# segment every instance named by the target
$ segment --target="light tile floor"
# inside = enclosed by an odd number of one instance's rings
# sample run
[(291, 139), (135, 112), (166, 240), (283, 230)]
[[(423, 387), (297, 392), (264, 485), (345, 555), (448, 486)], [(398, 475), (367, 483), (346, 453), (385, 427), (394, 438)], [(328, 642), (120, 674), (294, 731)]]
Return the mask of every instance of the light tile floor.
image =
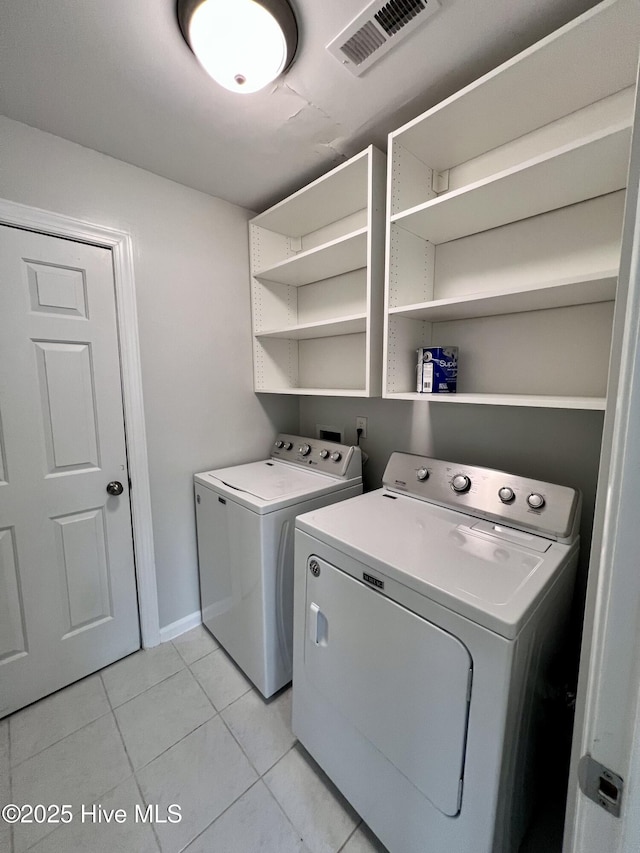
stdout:
[[(179, 853), (385, 853), (383, 848), (290, 732), (291, 696), (290, 688), (266, 702), (202, 626), (154, 649), (135, 654), (7, 718), (0, 722), (0, 803), (70, 804), (73, 820), (67, 824), (30, 823), (9, 827), (0, 820), (0, 853)], [(181, 823), (140, 821), (149, 805), (157, 809), (157, 817), (166, 819), (172, 804), (181, 806)]]

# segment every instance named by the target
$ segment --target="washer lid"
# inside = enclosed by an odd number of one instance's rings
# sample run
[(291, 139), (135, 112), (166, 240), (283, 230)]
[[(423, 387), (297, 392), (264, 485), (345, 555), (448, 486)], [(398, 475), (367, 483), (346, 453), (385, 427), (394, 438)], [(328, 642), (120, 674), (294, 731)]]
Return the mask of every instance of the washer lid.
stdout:
[(565, 545), (525, 532), (507, 529), (503, 526), (478, 525), (478, 520), (465, 514), (381, 489), (299, 516), (296, 521), (296, 527), (454, 611), (509, 639), (514, 639), (536, 606), (577, 547)]
[(226, 494), (230, 497), (258, 512), (270, 511), (284, 507), (307, 497), (343, 488), (357, 481), (347, 481), (317, 472), (299, 468), (275, 461), (265, 460), (204, 472), (195, 476), (196, 481)]

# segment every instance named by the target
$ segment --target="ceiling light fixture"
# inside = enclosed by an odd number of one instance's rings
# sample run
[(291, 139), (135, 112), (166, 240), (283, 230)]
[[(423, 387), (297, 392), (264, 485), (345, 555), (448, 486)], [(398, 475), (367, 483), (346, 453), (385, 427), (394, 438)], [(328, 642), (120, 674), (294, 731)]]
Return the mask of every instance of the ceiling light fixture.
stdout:
[(287, 0), (178, 0), (177, 11), (180, 27), (187, 43), (207, 73), (222, 86), (233, 92), (250, 93), (260, 90), (286, 70), (293, 60), (297, 48), (298, 34), (295, 16)]

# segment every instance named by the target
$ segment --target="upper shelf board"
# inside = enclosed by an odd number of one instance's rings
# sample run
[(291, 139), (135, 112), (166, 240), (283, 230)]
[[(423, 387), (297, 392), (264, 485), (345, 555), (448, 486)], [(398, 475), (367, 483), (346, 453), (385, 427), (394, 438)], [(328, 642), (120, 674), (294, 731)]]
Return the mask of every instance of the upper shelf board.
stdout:
[(300, 253), (269, 268), (253, 273), (256, 279), (295, 286), (301, 286), (365, 267), (367, 263), (367, 249), (368, 229), (365, 227), (321, 246)]
[[(391, 134), (391, 142), (397, 141), (429, 167), (441, 171), (467, 161), (623, 89), (635, 85), (640, 41), (640, 4), (635, 0), (606, 0)], [(562, 80), (562, 85), (553, 85), (555, 80)]]
[(294, 237), (301, 237), (367, 207), (369, 179), (369, 161), (375, 156), (384, 157), (373, 145), (367, 149), (251, 220), (254, 224), (272, 231)]
[(450, 241), (615, 191), (626, 187), (631, 133), (631, 119), (612, 126), (496, 174), (397, 214), (391, 220), (417, 236), (436, 244)]

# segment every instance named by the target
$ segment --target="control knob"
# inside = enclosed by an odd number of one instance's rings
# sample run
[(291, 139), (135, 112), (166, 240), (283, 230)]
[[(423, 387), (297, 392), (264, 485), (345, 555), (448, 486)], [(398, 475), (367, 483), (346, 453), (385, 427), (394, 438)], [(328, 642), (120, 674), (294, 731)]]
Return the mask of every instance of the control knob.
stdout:
[(329, 454), (329, 451), (326, 449), (322, 449), (320, 452), (320, 456), (323, 460), (324, 459), (328, 458)]
[(418, 469), (416, 475), (418, 481), (425, 481), (428, 479), (429, 475), (427, 468), (423, 467)]
[(506, 486), (499, 489), (498, 495), (500, 499), (503, 503), (509, 503), (515, 499), (515, 494), (512, 488)]
[(541, 494), (537, 493), (533, 493), (528, 496), (527, 501), (528, 505), (533, 509), (540, 509), (544, 507), (545, 503), (545, 498)]
[(471, 486), (471, 482), (470, 478), (466, 475), (460, 474), (456, 474), (453, 478), (451, 482), (451, 486), (453, 490), (457, 493), (463, 493), (469, 490)]
[(304, 444), (299, 447), (299, 453), (303, 456), (307, 456), (311, 452), (311, 448), (308, 444)]
[(281, 440), (277, 440), (275, 443), (275, 447), (279, 449), (283, 448), (284, 446), (284, 442)]
[(284, 443), (284, 448), (285, 450), (290, 451), (291, 450), (293, 446), (292, 442), (291, 442), (288, 441)]
[(338, 462), (341, 460), (342, 456), (341, 452), (337, 451), (336, 451), (331, 454), (331, 458), (334, 462)]

